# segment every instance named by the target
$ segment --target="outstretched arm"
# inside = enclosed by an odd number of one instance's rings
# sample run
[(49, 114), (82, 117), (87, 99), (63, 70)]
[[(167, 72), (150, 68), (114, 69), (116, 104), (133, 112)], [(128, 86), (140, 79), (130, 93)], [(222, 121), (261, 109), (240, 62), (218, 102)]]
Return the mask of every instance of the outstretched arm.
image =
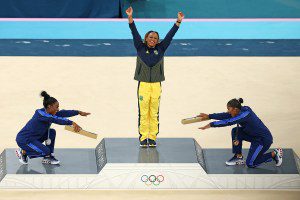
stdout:
[(174, 36), (177, 31), (178, 30), (183, 18), (184, 18), (184, 14), (182, 12), (178, 12), (178, 15), (177, 20), (173, 27), (171, 29), (167, 34), (163, 40), (162, 40), (160, 44), (164, 51), (167, 49), (171, 42)]
[(55, 114), (55, 115), (59, 117), (71, 117), (75, 116), (79, 114), (79, 111), (75, 110), (61, 110), (59, 111)]
[(78, 115), (85, 116), (90, 115), (90, 113), (76, 110), (62, 110), (58, 111), (55, 115), (59, 117), (72, 117)]
[(39, 120), (42, 121), (50, 123), (53, 123), (61, 125), (72, 125), (73, 121), (70, 120), (64, 117), (59, 117), (55, 115), (52, 115), (48, 113), (43, 110), (38, 110), (38, 112), (40, 116), (39, 115)]
[[(59, 117), (55, 115), (48, 114), (47, 112), (40, 110), (38, 111), (40, 115), (39, 118), (39, 120), (46, 122), (53, 123), (61, 125), (73, 125), (74, 127), (75, 132), (79, 132), (81, 129), (81, 127), (76, 123), (75, 122), (63, 117)], [(80, 110), (79, 112), (81, 112)], [(83, 114), (82, 116), (84, 116)], [(78, 111), (77, 112), (78, 114)]]
[(210, 114), (208, 115), (209, 119), (222, 120), (231, 118), (231, 116), (228, 112), (224, 112), (222, 113), (216, 113)]
[(211, 114), (199, 113), (201, 114), (196, 117), (200, 117), (204, 120), (211, 120), (209, 119), (221, 120), (231, 118), (231, 116), (228, 112), (225, 112), (221, 113), (215, 113)]
[(129, 26), (131, 30), (132, 36), (133, 34), (134, 45), (137, 50), (140, 46), (141, 46), (143, 42), (142, 43), (142, 39), (139, 33), (138, 32), (132, 17), (133, 11), (132, 7), (129, 7), (126, 11), (127, 17), (128, 15), (128, 20)]
[(231, 125), (240, 123), (246, 120), (250, 116), (250, 112), (249, 111), (245, 111), (238, 114), (237, 116), (226, 119), (221, 120), (219, 121), (215, 121), (210, 123), (203, 127), (198, 128), (204, 130), (212, 127), (220, 127), (231, 126)]
[(250, 112), (248, 111), (244, 111), (246, 112), (240, 112), (237, 116), (229, 118), (230, 119), (226, 119), (218, 121), (211, 122), (210, 125), (212, 127), (218, 127), (231, 126), (231, 125), (239, 123), (245, 120), (250, 116)]

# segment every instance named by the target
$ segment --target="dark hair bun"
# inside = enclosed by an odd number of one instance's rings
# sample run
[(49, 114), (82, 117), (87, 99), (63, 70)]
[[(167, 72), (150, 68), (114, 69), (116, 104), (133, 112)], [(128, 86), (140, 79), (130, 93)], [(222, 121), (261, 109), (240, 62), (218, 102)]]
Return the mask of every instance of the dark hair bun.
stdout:
[(50, 94), (49, 96), (48, 94), (46, 91), (42, 91), (40, 95), (46, 99), (50, 98)]
[(242, 98), (239, 98), (238, 101), (242, 104), (244, 101)]

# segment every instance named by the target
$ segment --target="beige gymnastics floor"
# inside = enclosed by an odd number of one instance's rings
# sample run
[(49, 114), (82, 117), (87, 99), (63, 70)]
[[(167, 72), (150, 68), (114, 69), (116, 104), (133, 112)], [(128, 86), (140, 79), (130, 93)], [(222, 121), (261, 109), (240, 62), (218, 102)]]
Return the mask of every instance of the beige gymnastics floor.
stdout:
[[(196, 128), (203, 124), (184, 126), (179, 123), (182, 118), (193, 116), (201, 112), (207, 113), (225, 111), (227, 101), (234, 97), (243, 97), (246, 105), (250, 105), (270, 129), (274, 137), (274, 147), (278, 146), (292, 148), (300, 155), (299, 135), (300, 109), (299, 103), (300, 95), (300, 57), (169, 57), (165, 59), (166, 80), (163, 84), (163, 90), (160, 113), (160, 132), (159, 137), (195, 137), (202, 147), (209, 148), (230, 148), (230, 131), (232, 127), (212, 129), (203, 132)], [(73, 119), (85, 129), (98, 133), (100, 137), (97, 141), (64, 131), (61, 126), (52, 125), (58, 131), (56, 146), (69, 148), (93, 148), (104, 137), (137, 137), (137, 105), (136, 94), (137, 82), (133, 80), (135, 65), (135, 57), (94, 57), (0, 57), (0, 64), (0, 131), (0, 149), (16, 147), (14, 139), (16, 134), (30, 118), (36, 109), (42, 107), (42, 100), (39, 96), (40, 90), (46, 90), (60, 101), (60, 107), (66, 109), (78, 109), (93, 113), (88, 117), (74, 117)], [(228, 197), (233, 194), (229, 192), (208, 192), (194, 191), (196, 197), (209, 193)], [(6, 195), (12, 199), (17, 199), (17, 191), (2, 191), (0, 195), (0, 199)], [(90, 191), (91, 196), (96, 194), (105, 195), (104, 191)], [(139, 197), (141, 192), (129, 192), (135, 197)], [(34, 199), (35, 192), (24, 192)], [(68, 196), (76, 196), (80, 191), (72, 193), (68, 192)], [(176, 194), (185, 196), (186, 192), (174, 192)], [(280, 192), (280, 197), (285, 196), (287, 192)], [(289, 192), (291, 198), (295, 197), (294, 193)], [(258, 196), (264, 193), (255, 191)], [(245, 199), (249, 192), (245, 192)], [(161, 193), (156, 193), (159, 197)], [(124, 193), (119, 191), (120, 195)]]

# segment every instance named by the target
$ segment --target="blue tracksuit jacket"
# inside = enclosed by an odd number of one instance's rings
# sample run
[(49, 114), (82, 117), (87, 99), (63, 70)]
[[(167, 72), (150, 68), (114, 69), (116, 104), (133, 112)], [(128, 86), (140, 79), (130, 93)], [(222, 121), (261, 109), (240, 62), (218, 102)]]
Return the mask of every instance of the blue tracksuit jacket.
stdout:
[(211, 119), (215, 119), (220, 121), (215, 121), (210, 123), (211, 127), (220, 127), (229, 126), (235, 124), (239, 124), (241, 127), (243, 132), (248, 133), (246, 134), (254, 138), (261, 138), (267, 140), (272, 143), (273, 142), (273, 138), (271, 133), (269, 130), (258, 117), (252, 110), (251, 108), (247, 106), (243, 106), (240, 112), (237, 116), (233, 117), (228, 113), (220, 113), (210, 114), (209, 117)]
[(71, 117), (79, 114), (79, 112), (74, 110), (62, 110), (57, 112), (56, 115), (52, 115), (46, 112), (44, 108), (40, 109), (37, 109), (34, 114), (33, 116), (21, 130), (17, 135), (16, 140), (16, 141), (27, 144), (33, 141), (37, 140), (41, 138), (46, 134), (48, 133), (48, 129), (49, 129), (52, 123), (58, 124), (61, 125), (72, 125), (72, 121), (68, 119), (67, 118), (67, 117)]

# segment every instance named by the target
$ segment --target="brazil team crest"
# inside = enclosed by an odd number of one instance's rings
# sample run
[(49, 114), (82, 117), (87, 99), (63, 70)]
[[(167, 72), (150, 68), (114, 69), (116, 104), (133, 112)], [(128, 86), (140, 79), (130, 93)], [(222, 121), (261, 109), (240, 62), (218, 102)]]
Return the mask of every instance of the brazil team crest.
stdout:
[(143, 101), (143, 96), (139, 96), (139, 100), (142, 101)]

